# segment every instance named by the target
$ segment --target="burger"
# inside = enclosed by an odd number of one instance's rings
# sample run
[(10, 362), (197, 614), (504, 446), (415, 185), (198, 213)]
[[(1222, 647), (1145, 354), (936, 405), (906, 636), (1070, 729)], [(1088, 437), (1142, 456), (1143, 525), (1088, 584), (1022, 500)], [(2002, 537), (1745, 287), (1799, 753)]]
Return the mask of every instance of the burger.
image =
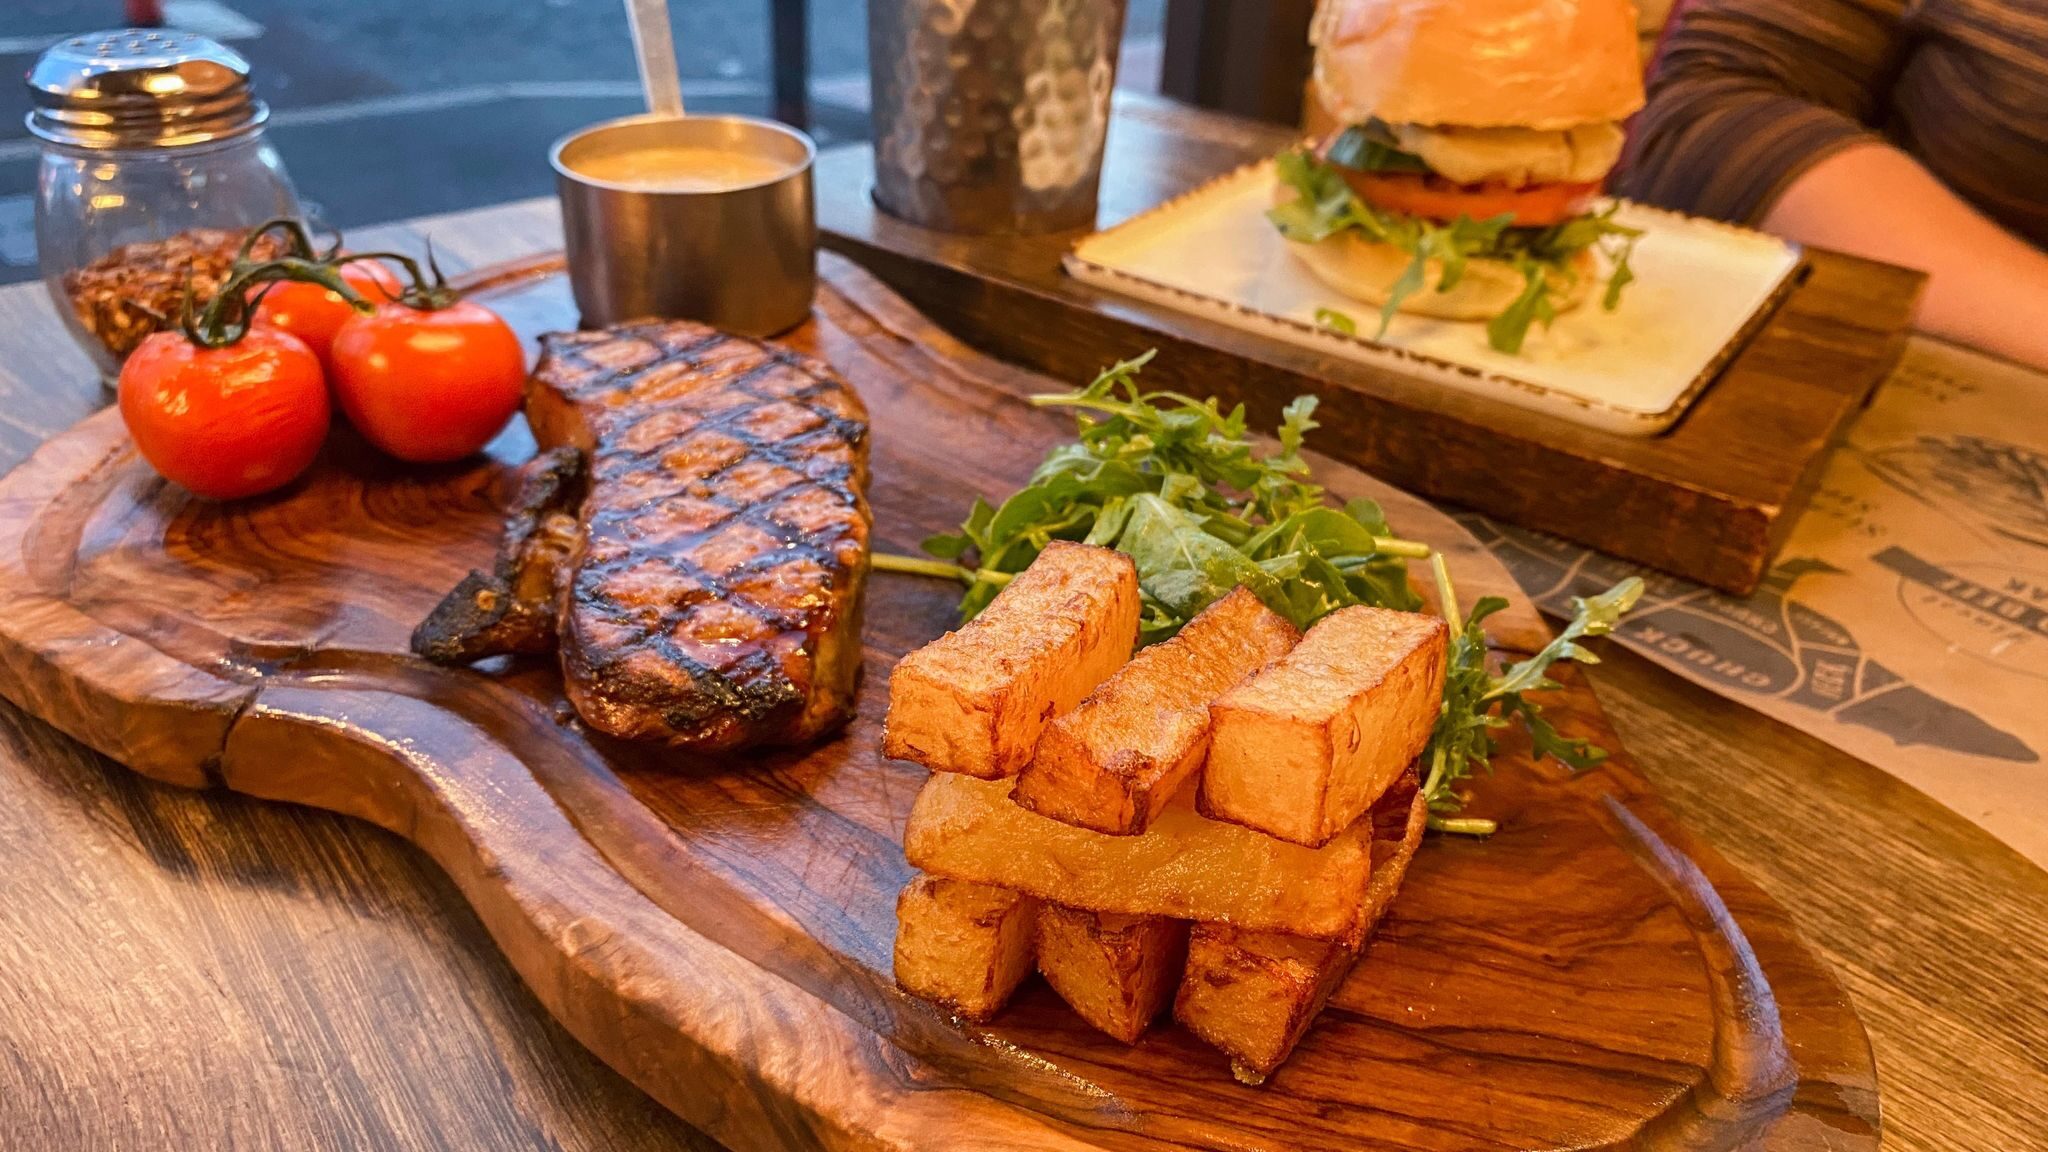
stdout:
[(1596, 207), (1598, 189), (1621, 153), (1624, 120), (1644, 103), (1632, 0), (1322, 0), (1310, 34), (1316, 52), (1311, 92), (1339, 127), (1320, 140), (1277, 157), (1275, 205), (1268, 216), (1314, 275), (1345, 296), (1379, 307), (1381, 331), (1397, 310), (1457, 320), (1486, 320), (1489, 344), (1507, 353), (1519, 352), (1530, 327), (1582, 302), (1601, 275), (1596, 249), (1607, 256), (1603, 306), (1612, 309), (1632, 276), (1627, 261), (1638, 231), (1614, 222), (1614, 206)]

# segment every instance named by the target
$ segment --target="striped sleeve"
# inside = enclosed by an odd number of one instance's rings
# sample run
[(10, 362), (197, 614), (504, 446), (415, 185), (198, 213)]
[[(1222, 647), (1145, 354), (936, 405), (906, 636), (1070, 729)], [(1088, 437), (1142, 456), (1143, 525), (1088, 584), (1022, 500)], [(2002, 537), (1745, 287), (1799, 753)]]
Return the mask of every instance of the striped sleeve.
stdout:
[(1682, 4), (1655, 63), (1646, 106), (1635, 120), (1615, 189), (1631, 198), (1695, 214), (1748, 223), (1759, 220), (1794, 178), (1822, 159), (1856, 142), (1877, 138), (1873, 127), (1900, 56), (1903, 0), (1693, 0)]

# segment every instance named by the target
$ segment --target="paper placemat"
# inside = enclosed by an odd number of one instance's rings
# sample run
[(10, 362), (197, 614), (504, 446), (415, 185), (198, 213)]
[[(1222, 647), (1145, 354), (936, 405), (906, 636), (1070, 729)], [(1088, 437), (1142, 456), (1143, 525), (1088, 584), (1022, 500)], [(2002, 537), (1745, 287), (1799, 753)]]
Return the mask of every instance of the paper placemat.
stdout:
[[(1264, 214), (1273, 201), (1273, 164), (1253, 164), (1080, 242), (1065, 262), (1076, 279), (1324, 352), (1375, 364), (1625, 434), (1650, 435), (1669, 427), (1762, 321), (1792, 283), (1800, 261), (1798, 250), (1775, 237), (1623, 202), (1616, 220), (1645, 230), (1630, 261), (1636, 276), (1613, 313), (1600, 308), (1597, 289), (1547, 329), (1533, 328), (1521, 352), (1510, 356), (1487, 345), (1484, 325), (1400, 314), (1380, 337), (1376, 310), (1324, 286), (1297, 260)], [(1358, 335), (1344, 335), (1315, 322), (1318, 308), (1333, 308), (1355, 319)]]
[(2048, 412), (2048, 375), (1917, 336), (1827, 469), (1822, 485), (1759, 591), (1741, 600), (1468, 513), (1458, 517), (1495, 551), (1542, 608), (1562, 613), (1570, 596), (1603, 589), (1631, 571), (1646, 577), (1650, 590), (1615, 635), (1619, 642), (1696, 684), (1748, 705), (1877, 766), (1972, 820), (2042, 867), (2048, 867), (2048, 619), (2048, 422), (2019, 416)]

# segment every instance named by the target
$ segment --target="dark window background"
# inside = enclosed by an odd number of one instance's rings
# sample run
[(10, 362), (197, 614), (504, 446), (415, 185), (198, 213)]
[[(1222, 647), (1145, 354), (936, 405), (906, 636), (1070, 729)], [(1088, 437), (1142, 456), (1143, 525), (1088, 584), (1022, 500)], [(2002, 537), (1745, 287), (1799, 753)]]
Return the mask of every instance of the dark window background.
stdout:
[[(164, 0), (169, 23), (225, 40), (252, 60), (259, 90), (274, 110), (270, 132), (304, 197), (343, 228), (551, 193), (544, 151), (554, 139), (578, 126), (639, 110), (639, 93), (621, 0)], [(670, 0), (686, 97), (692, 107), (767, 115), (770, 110), (770, 0)], [(860, 0), (812, 0), (809, 21), (812, 127), (824, 147), (867, 135), (865, 4)], [(21, 124), (29, 103), (18, 81), (0, 90), (0, 282), (34, 277), (32, 209), (35, 149)], [(53, 39), (123, 23), (119, 0), (0, 0), (0, 68), (18, 78)], [(1163, 0), (1131, 0), (1120, 84), (1157, 90)]]

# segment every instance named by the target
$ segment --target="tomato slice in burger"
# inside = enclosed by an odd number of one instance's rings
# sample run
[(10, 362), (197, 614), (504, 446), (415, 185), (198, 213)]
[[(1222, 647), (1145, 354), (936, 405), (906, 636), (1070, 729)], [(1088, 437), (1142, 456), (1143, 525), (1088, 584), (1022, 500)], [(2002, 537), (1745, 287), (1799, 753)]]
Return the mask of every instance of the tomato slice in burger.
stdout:
[(1359, 197), (1380, 209), (1449, 222), (1462, 215), (1478, 221), (1510, 213), (1516, 226), (1549, 227), (1580, 214), (1597, 189), (1597, 183), (1542, 183), (1514, 189), (1500, 184), (1458, 185), (1437, 177), (1411, 173), (1369, 172), (1338, 169)]

